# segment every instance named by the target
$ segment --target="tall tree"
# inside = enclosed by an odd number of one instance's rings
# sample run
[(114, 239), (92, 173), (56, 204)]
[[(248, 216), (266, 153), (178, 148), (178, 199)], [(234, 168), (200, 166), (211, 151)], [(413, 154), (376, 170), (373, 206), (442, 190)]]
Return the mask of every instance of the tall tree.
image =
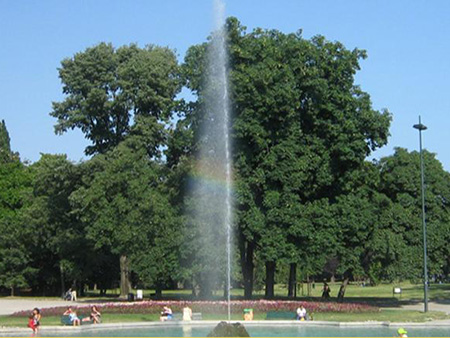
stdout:
[(23, 222), (22, 214), (30, 202), (32, 176), (29, 169), (17, 160), (11, 162), (9, 158), (7, 163), (0, 162), (0, 232), (2, 235), (0, 237), (0, 286), (10, 289), (12, 297), (14, 295), (15, 289), (21, 287), (30, 287), (29, 281), (35, 276), (36, 270), (31, 266), (32, 258), (32, 254), (30, 248), (34, 234), (33, 228)]
[[(328, 198), (332, 201), (346, 189), (346, 182), (353, 171), (358, 169), (371, 151), (387, 143), (390, 115), (387, 111), (379, 112), (372, 108), (369, 95), (354, 84), (354, 76), (359, 67), (359, 61), (367, 55), (360, 49), (348, 50), (339, 42), (330, 42), (320, 36), (307, 40), (303, 39), (300, 33), (284, 34), (278, 31), (257, 29), (250, 33), (234, 18), (229, 18), (227, 22), (231, 85), (234, 114), (233, 133), (236, 152), (234, 156), (236, 185), (238, 198), (238, 224), (246, 297), (251, 293), (255, 251), (266, 260), (266, 296), (273, 295), (273, 277), (276, 261), (295, 263), (294, 257), (306, 255), (305, 247), (293, 237), (288, 238), (289, 229), (303, 216), (295, 205)], [(188, 114), (197, 116), (191, 124), (195, 132), (202, 115), (204, 84), (202, 78), (204, 71), (206, 44), (191, 47), (187, 52), (184, 68), (188, 87), (199, 97)]]
[(11, 155), (10, 140), (9, 134), (7, 130), (6, 125), (4, 120), (3, 119), (0, 125), (0, 162), (3, 163), (9, 161)]
[(12, 151), (10, 145), (10, 139), (8, 131), (4, 120), (2, 120), (0, 124), (0, 163), (4, 163), (14, 161), (12, 160), (17, 160), (19, 157), (18, 153)]
[(60, 294), (64, 292), (66, 279), (79, 280), (80, 273), (83, 269), (78, 260), (83, 256), (87, 244), (84, 240), (84, 232), (80, 222), (72, 212), (69, 200), (70, 195), (76, 190), (81, 180), (80, 172), (76, 166), (68, 160), (66, 155), (59, 155), (43, 154), (39, 160), (30, 167), (33, 173), (33, 197), (31, 202), (24, 213), (24, 223), (33, 229), (32, 244), (31, 249), (33, 256), (32, 266), (40, 270), (33, 286), (43, 294)]
[(92, 143), (85, 150), (86, 154), (104, 153), (120, 143), (130, 131), (130, 127), (133, 120), (140, 116), (153, 118), (159, 121), (165, 121), (169, 119), (176, 95), (180, 89), (176, 56), (170, 49), (154, 46), (148, 46), (142, 49), (133, 44), (115, 49), (111, 44), (101, 43), (62, 61), (59, 75), (63, 84), (63, 93), (68, 96), (61, 102), (54, 102), (51, 116), (58, 119), (55, 129), (55, 133), (63, 133), (70, 129), (79, 128)]
[[(408, 261), (408, 274), (413, 278), (419, 278), (422, 274), (422, 262), (416, 257), (423, 257), (423, 240), (421, 214), (422, 210), (421, 205), (420, 160), (419, 153), (415, 151), (411, 152), (401, 148), (396, 148), (393, 155), (381, 159), (378, 164), (381, 177), (380, 190), (392, 200), (399, 214), (405, 215), (403, 222), (398, 224), (404, 228), (402, 233), (407, 250), (402, 254)], [(450, 211), (449, 207), (450, 195), (450, 174), (444, 170), (441, 163), (436, 159), (435, 155), (425, 150), (424, 155), (425, 183), (425, 199), (428, 245), (429, 273), (433, 275), (439, 275), (450, 271), (449, 259), (450, 255), (449, 248), (447, 244), (450, 238)]]
[(148, 155), (147, 146), (141, 143), (144, 138), (137, 132), (105, 154), (98, 155), (85, 164), (90, 175), (85, 177), (83, 184), (71, 197), (75, 212), (86, 226), (88, 238), (94, 242), (96, 247), (109, 250), (120, 258), (120, 273), (121, 297), (126, 297), (131, 288), (131, 272), (135, 271), (141, 281), (147, 285), (154, 285), (159, 291), (176, 271), (179, 241), (178, 237), (182, 230), (176, 227), (177, 223), (163, 187), (165, 179), (161, 164), (151, 159), (158, 154)]

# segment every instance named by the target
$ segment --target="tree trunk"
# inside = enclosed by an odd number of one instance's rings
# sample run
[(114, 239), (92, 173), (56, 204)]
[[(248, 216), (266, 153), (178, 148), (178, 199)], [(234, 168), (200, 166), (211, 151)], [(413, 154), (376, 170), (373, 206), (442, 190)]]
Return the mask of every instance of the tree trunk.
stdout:
[(274, 297), (274, 291), (275, 275), (276, 263), (272, 261), (273, 262), (266, 262), (266, 271), (265, 292), (265, 298), (266, 298), (270, 299)]
[(214, 287), (212, 279), (210, 277), (211, 273), (210, 270), (203, 270), (200, 274), (200, 276), (199, 281), (200, 279), (199, 287), (200, 285), (199, 295), (200, 299), (205, 300), (211, 300), (213, 296), (213, 289)]
[(14, 286), (15, 285), (11, 286), (11, 297), (14, 297), (15, 295), (15, 291), (14, 293), (15, 289)]
[(307, 288), (307, 296), (310, 297), (311, 295), (311, 285), (310, 280), (309, 273), (306, 274)]
[(253, 243), (242, 240), (241, 249), (241, 266), (243, 275), (244, 289), (244, 299), (250, 299), (252, 298), (254, 279), (254, 245)]
[(63, 266), (60, 261), (60, 274), (61, 290), (61, 296), (63, 299), (66, 291), (65, 288), (64, 271)]
[(347, 286), (349, 281), (349, 279), (348, 277), (344, 279), (340, 287), (338, 294), (337, 300), (338, 302), (342, 302), (343, 301), (346, 289)]
[(223, 288), (223, 297), (224, 299), (228, 299), (228, 288), (227, 281), (224, 281)]
[(160, 286), (156, 286), (155, 291), (155, 296), (157, 299), (161, 299), (162, 297), (162, 288)]
[(86, 291), (85, 288), (85, 284), (81, 282), (79, 282), (79, 295), (80, 297), (84, 297), (86, 293), (84, 292)]
[(191, 281), (192, 289), (192, 296), (195, 298), (199, 297), (198, 296), (198, 290), (197, 285), (194, 278), (192, 276), (192, 283)]
[(297, 264), (295, 263), (291, 263), (290, 266), (289, 278), (288, 285), (288, 297), (292, 298), (296, 296), (296, 272)]
[(203, 300), (211, 300), (213, 297), (213, 291), (210, 285), (206, 283), (205, 283), (200, 287), (199, 298)]
[(128, 259), (126, 255), (121, 255), (120, 258), (120, 272), (121, 276), (120, 283), (120, 298), (126, 299), (130, 290), (130, 282), (129, 277), (130, 279), (128, 265), (129, 264)]

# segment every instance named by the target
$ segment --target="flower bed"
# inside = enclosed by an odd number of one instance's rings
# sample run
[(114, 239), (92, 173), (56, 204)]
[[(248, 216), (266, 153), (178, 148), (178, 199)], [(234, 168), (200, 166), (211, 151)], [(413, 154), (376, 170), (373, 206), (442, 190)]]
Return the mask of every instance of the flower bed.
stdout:
[[(325, 312), (357, 313), (362, 312), (378, 312), (379, 308), (365, 304), (355, 303), (314, 302), (298, 301), (282, 301), (258, 300), (250, 301), (231, 301), (231, 312), (241, 314), (245, 308), (251, 308), (256, 312), (281, 311), (294, 311), (302, 304), (310, 313)], [(163, 306), (169, 306), (175, 312), (181, 312), (183, 307), (188, 306), (195, 312), (222, 314), (227, 314), (227, 302), (223, 301), (143, 301), (131, 303), (108, 303), (96, 304), (101, 313), (128, 314), (151, 314), (160, 313)], [(42, 308), (41, 312), (43, 316), (59, 316), (67, 309), (67, 305), (62, 307)], [(93, 304), (85, 305), (71, 306), (81, 315), (88, 315)], [(21, 317), (28, 316), (30, 311), (21, 311), (13, 314), (12, 316)]]

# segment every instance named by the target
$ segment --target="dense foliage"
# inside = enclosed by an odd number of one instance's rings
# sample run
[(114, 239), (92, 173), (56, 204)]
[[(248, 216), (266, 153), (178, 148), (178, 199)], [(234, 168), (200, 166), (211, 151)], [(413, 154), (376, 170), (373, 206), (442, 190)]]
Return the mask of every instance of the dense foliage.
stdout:
[[(72, 163), (63, 155), (43, 154), (37, 163), (25, 164), (11, 151), (9, 137), (4, 120), (0, 126), (0, 287), (12, 293), (18, 288), (30, 289), (36, 294), (60, 294), (72, 286), (83, 292), (86, 285), (104, 290), (120, 285), (122, 298), (133, 288), (153, 287), (158, 296), (163, 289), (179, 287), (191, 288), (196, 296), (204, 288), (202, 259), (210, 253), (199, 246), (201, 234), (184, 215), (193, 202), (186, 197), (195, 168), (196, 153), (200, 140), (200, 126), (205, 113), (205, 93), (206, 53), (210, 40), (188, 49), (184, 63), (178, 64), (174, 51), (156, 46), (141, 48), (133, 44), (115, 49), (111, 44), (101, 43), (62, 61), (59, 71), (65, 97), (61, 102), (54, 102), (51, 115), (57, 118), (55, 129), (58, 134), (78, 127), (92, 143), (85, 152), (94, 156), (81, 163)], [(278, 31), (257, 29), (249, 33), (234, 17), (227, 20), (232, 121), (235, 205), (233, 285), (245, 288), (245, 298), (251, 298), (253, 290), (264, 287), (267, 299), (273, 296), (275, 282), (288, 284), (288, 296), (294, 296), (296, 282), (339, 278), (344, 281), (340, 294), (342, 299), (348, 280), (363, 280), (373, 283), (405, 279), (421, 280), (422, 243), (419, 154), (399, 148), (390, 156), (371, 162), (365, 160), (371, 152), (387, 143), (391, 118), (390, 112), (373, 110), (369, 95), (353, 81), (366, 52), (358, 49), (348, 50), (340, 42), (331, 42), (320, 36), (307, 40), (300, 33), (285, 34)], [(440, 278), (450, 273), (450, 176), (432, 153), (424, 151), (430, 275)], [(191, 92), (191, 101), (176, 96), (183, 89)]]

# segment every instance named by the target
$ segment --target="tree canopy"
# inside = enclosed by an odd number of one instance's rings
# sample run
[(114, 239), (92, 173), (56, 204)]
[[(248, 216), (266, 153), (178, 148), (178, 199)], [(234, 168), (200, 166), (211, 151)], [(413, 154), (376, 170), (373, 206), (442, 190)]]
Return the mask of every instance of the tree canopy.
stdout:
[[(284, 260), (291, 263), (298, 263), (300, 257), (308, 254), (306, 246), (294, 236), (287, 236), (291, 229), (304, 225), (304, 214), (300, 205), (327, 198), (332, 204), (338, 195), (347, 191), (346, 183), (354, 171), (359, 169), (371, 151), (386, 144), (391, 117), (387, 111), (378, 112), (372, 108), (369, 95), (354, 84), (354, 76), (359, 67), (359, 60), (367, 55), (363, 50), (348, 50), (340, 43), (327, 41), (324, 37), (318, 36), (308, 40), (302, 38), (300, 33), (284, 34), (278, 31), (257, 29), (249, 33), (234, 17), (227, 21), (230, 77), (234, 117), (232, 124), (239, 214), (238, 221), (238, 238), (245, 242), (240, 245), (251, 251), (258, 250), (266, 263), (267, 280), (273, 280), (275, 262)], [(190, 119), (192, 115), (201, 120), (204, 101), (205, 54), (208, 47), (206, 43), (189, 48), (183, 67), (188, 87), (199, 97), (193, 109), (187, 111), (186, 118)], [(247, 266), (251, 268), (253, 258), (251, 253), (246, 255)], [(192, 122), (194, 135), (199, 132), (198, 123)], [(265, 285), (269, 297), (273, 292), (273, 285)], [(315, 229), (302, 226), (302, 236), (309, 228), (313, 233)], [(199, 138), (194, 136), (194, 147)], [(243, 274), (254, 274), (250, 271)]]
[[(122, 298), (134, 287), (153, 287), (159, 297), (163, 289), (181, 287), (204, 290), (203, 296), (223, 287), (223, 279), (207, 282), (209, 271), (222, 269), (224, 255), (210, 255), (219, 247), (217, 230), (207, 231), (189, 213), (199, 195), (188, 194), (198, 176), (198, 155), (205, 137), (200, 133), (205, 120), (211, 118), (206, 98), (209, 93), (207, 54), (213, 35), (206, 42), (189, 48), (181, 65), (173, 50), (153, 45), (141, 48), (134, 44), (116, 48), (112, 44), (100, 43), (63, 60), (59, 71), (64, 97), (61, 102), (54, 102), (51, 116), (56, 118), (55, 133), (62, 133), (78, 127), (92, 143), (84, 151), (92, 157), (80, 163), (73, 163), (64, 155), (43, 154), (35, 164), (22, 163), (12, 149), (4, 120), (0, 125), (0, 234), (0, 288), (13, 293), (19, 288), (29, 288), (38, 294), (59, 294), (70, 286), (83, 290), (85, 285), (102, 289), (120, 286)], [(387, 143), (392, 113), (373, 108), (369, 95), (354, 80), (367, 53), (359, 48), (349, 49), (339, 42), (331, 42), (321, 35), (305, 40), (300, 32), (288, 33), (257, 28), (249, 32), (236, 18), (229, 18), (226, 23), (230, 86), (231, 124), (234, 196), (233, 285), (245, 288), (244, 297), (251, 298), (254, 289), (264, 286), (267, 299), (274, 296), (274, 282), (286, 283), (289, 298), (295, 296), (295, 282), (337, 278), (343, 281), (339, 296), (343, 297), (347, 283), (352, 280), (365, 280), (372, 284), (403, 279), (420, 280), (423, 249), (421, 215), (419, 154), (398, 147), (392, 155), (373, 161), (366, 160), (372, 152)], [(450, 177), (434, 154), (424, 151), (429, 272), (437, 279), (450, 273), (450, 252), (447, 244), (450, 239)], [(211, 200), (203, 204), (213, 224), (222, 206)], [(223, 175), (208, 166), (212, 179)], [(207, 136), (213, 140), (217, 129), (211, 127)], [(179, 96), (182, 90), (189, 95)]]
[(79, 128), (92, 143), (85, 151), (88, 155), (99, 153), (104, 153), (119, 144), (130, 131), (131, 122), (139, 117), (150, 117), (158, 121), (168, 120), (175, 102), (174, 98), (180, 90), (180, 82), (178, 78), (178, 67), (175, 55), (170, 49), (150, 45), (145, 48), (140, 48), (134, 44), (115, 49), (111, 44), (101, 43), (62, 61), (59, 75), (63, 85), (63, 92), (67, 97), (61, 102), (54, 102), (51, 115), (58, 119), (55, 128), (55, 133), (63, 133), (70, 129)]

